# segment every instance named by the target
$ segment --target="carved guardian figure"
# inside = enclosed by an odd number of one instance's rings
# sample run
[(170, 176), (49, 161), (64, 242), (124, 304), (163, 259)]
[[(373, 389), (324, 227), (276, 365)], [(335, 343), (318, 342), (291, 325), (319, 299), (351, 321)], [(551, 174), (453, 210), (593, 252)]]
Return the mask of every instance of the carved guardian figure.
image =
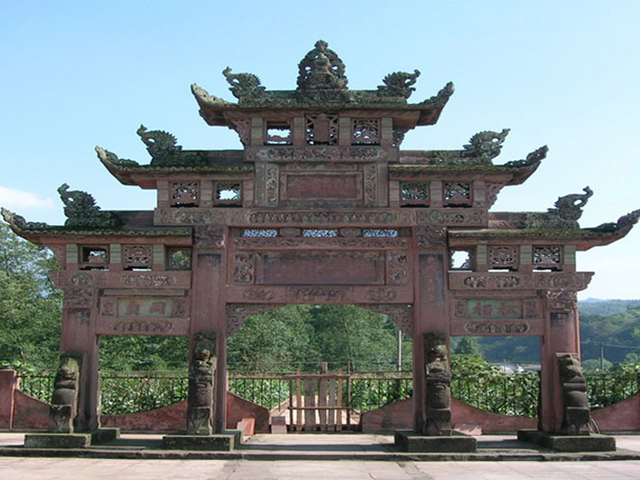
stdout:
[(189, 373), (189, 390), (187, 420), (187, 434), (198, 435), (211, 435), (213, 431), (213, 423), (215, 408), (215, 386), (214, 379), (216, 367), (216, 334), (212, 332), (197, 332), (194, 339), (193, 352)]
[(580, 364), (579, 355), (572, 353), (557, 354), (560, 380), (562, 389), (563, 409), (563, 420), (561, 430), (563, 434), (575, 435), (580, 434), (586, 435), (589, 433), (588, 426), (590, 418), (590, 413), (586, 391), (586, 381)]
[(55, 433), (74, 433), (74, 420), (77, 415), (77, 409), (80, 375), (81, 361), (81, 357), (68, 353), (63, 353), (60, 358), (60, 363), (54, 381), (54, 390), (51, 403), (49, 415), (49, 431)]
[(450, 388), (451, 374), (445, 336), (439, 333), (428, 333), (423, 336), (425, 357), (426, 389), (426, 422), (424, 430), (424, 435), (435, 436), (451, 435), (451, 393)]

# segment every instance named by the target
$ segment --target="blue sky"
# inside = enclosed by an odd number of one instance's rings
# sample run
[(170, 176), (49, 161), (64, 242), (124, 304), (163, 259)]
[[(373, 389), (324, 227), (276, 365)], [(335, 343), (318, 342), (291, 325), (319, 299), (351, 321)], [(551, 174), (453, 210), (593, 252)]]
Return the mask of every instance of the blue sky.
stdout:
[[(493, 211), (545, 211), (561, 195), (580, 191), (588, 184), (595, 192), (580, 222), (584, 227), (610, 222), (640, 206), (638, 183), (640, 179), (640, 53), (640, 2), (635, 0), (587, 1), (409, 1), (399, 2), (203, 1), (0, 1), (0, 204), (32, 220), (60, 224), (65, 219), (55, 190), (63, 183), (93, 193), (102, 209), (153, 209), (155, 201), (153, 192), (122, 186), (100, 165), (93, 150), (96, 144), (144, 164), (149, 159), (135, 132), (139, 125), (171, 131), (185, 149), (241, 148), (234, 131), (206, 126), (188, 87), (195, 82), (214, 94), (233, 101), (221, 71), (226, 67), (257, 74), (268, 89), (295, 89), (298, 62), (320, 37), (344, 60), (350, 88), (375, 89), (387, 72), (421, 70), (413, 102), (430, 97), (451, 79), (457, 87), (438, 124), (408, 133), (403, 149), (459, 149), (476, 131), (512, 129), (498, 162), (524, 158), (527, 153), (546, 143), (551, 151), (536, 174), (522, 186), (504, 189)], [(635, 272), (639, 267), (640, 226), (619, 243), (580, 254), (578, 269), (598, 273), (582, 298), (640, 298)]]

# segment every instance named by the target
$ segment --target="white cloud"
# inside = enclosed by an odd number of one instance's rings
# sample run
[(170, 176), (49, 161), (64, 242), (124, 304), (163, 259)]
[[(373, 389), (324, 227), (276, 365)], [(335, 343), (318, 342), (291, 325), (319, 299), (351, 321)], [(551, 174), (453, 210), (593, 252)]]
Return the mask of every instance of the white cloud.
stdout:
[(54, 207), (54, 201), (50, 198), (42, 198), (35, 194), (19, 190), (0, 186), (0, 206), (10, 209), (28, 209), (32, 208), (41, 209), (50, 209)]

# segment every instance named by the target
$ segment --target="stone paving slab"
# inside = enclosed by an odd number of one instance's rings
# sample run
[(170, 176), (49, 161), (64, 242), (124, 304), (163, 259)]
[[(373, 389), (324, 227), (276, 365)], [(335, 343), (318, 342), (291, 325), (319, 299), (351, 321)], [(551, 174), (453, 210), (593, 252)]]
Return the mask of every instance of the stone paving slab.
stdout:
[(501, 479), (510, 480), (533, 479), (591, 480), (624, 479), (640, 479), (640, 461), (620, 462), (557, 462), (549, 463), (527, 462), (460, 462), (440, 463), (406, 462), (308, 461), (303, 463), (286, 461), (267, 462), (263, 461), (215, 460), (190, 461), (186, 460), (124, 460), (21, 458), (0, 457), (0, 477), (4, 480), (81, 480), (85, 479), (98, 480), (108, 479), (129, 480), (185, 479), (198, 480), (310, 480), (334, 479), (339, 480), (363, 479), (374, 480), (478, 480)]
[(353, 434), (311, 434), (257, 435), (249, 438), (244, 446), (232, 452), (162, 450), (162, 435), (125, 435), (109, 444), (81, 449), (32, 449), (21, 446), (23, 436), (18, 434), (0, 434), (0, 457), (39, 457), (62, 458), (69, 457), (82, 458), (136, 460), (223, 460), (228, 461), (249, 460), (253, 462), (266, 461), (348, 461), (431, 462), (479, 461), (486, 462), (536, 461), (540, 462), (561, 461), (583, 461), (640, 460), (640, 436), (617, 437), (619, 448), (616, 452), (586, 453), (558, 453), (518, 441), (514, 436), (478, 436), (478, 453), (412, 453), (398, 452), (393, 445), (393, 436)]

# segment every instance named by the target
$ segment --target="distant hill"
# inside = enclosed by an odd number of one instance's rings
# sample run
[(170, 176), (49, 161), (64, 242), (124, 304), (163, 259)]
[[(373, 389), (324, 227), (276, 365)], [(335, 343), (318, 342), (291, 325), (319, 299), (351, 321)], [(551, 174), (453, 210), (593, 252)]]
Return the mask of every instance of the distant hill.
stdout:
[[(623, 362), (627, 354), (640, 352), (629, 347), (638, 346), (638, 341), (634, 336), (634, 331), (640, 328), (640, 300), (611, 300), (590, 299), (579, 302), (582, 359), (599, 359), (601, 343), (608, 345), (604, 352), (606, 359), (614, 363)], [(475, 340), (486, 361), (494, 363), (509, 362), (522, 364), (539, 362), (540, 343), (538, 337), (476, 337)]]
[(606, 315), (624, 312), (630, 306), (635, 307), (640, 306), (640, 300), (604, 300), (591, 298), (579, 302), (579, 310), (581, 315), (589, 315), (593, 314)]

